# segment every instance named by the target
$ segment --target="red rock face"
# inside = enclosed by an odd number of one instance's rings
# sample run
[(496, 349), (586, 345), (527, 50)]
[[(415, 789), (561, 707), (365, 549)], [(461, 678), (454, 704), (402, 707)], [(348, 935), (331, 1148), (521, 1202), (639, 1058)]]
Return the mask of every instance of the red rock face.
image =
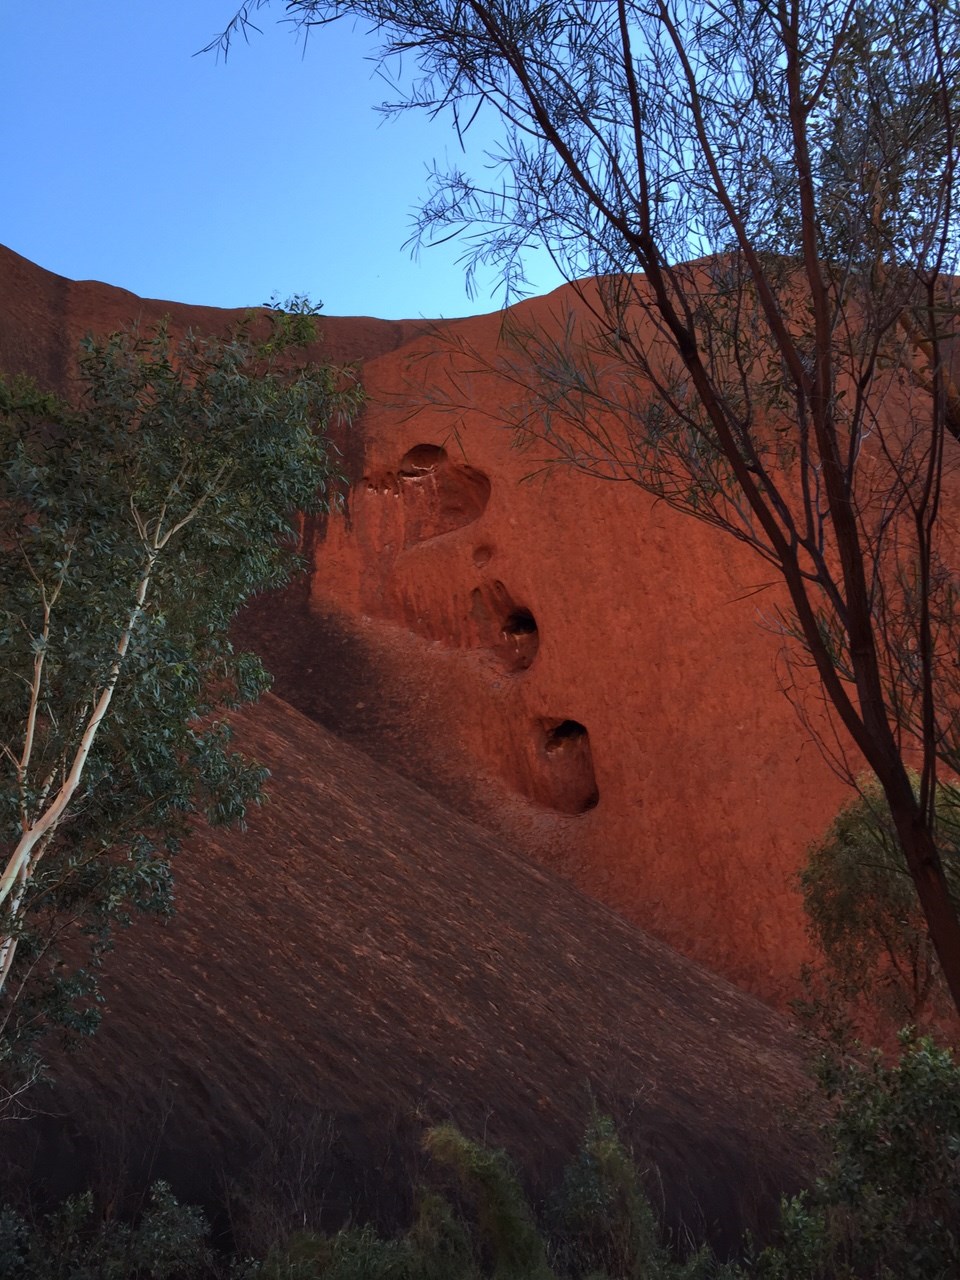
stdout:
[[(363, 475), (315, 548), (311, 603), (394, 638), (398, 665), (427, 692), (421, 731), (438, 753), (463, 752), (486, 800), (486, 815), (589, 892), (686, 952), (768, 998), (787, 998), (807, 949), (794, 877), (809, 843), (825, 829), (844, 793), (783, 691), (782, 639), (763, 623), (784, 599), (768, 568), (737, 544), (626, 484), (605, 483), (560, 466), (523, 483), (535, 463), (494, 420), (508, 393), (494, 375), (475, 372), (496, 363), (500, 316), (458, 322), (454, 333), (472, 358), (452, 356), (444, 336), (435, 335), (366, 363), (364, 374), (369, 401), (361, 426), (365, 451)], [(548, 315), (555, 299), (525, 305), (527, 323)], [(816, 727), (826, 728), (816, 694), (806, 702)], [(456, 388), (457, 412), (437, 398), (442, 386)]]
[[(779, 1000), (792, 993), (806, 946), (795, 876), (809, 842), (823, 832), (844, 793), (783, 691), (782, 639), (764, 624), (783, 598), (769, 568), (729, 539), (655, 502), (631, 485), (603, 483), (562, 467), (523, 482), (535, 464), (496, 420), (507, 406), (503, 384), (474, 361), (444, 366), (443, 334), (455, 333), (492, 363), (502, 321), (496, 315), (447, 325), (324, 318), (322, 356), (361, 360), (369, 404), (342, 451), (352, 485), (344, 510), (313, 530), (309, 609), (286, 598), (251, 616), (246, 632), (281, 669), (277, 692), (309, 713), (340, 716), (379, 758), (452, 796), (460, 778), (462, 807), (631, 919), (754, 992)], [(140, 316), (145, 323), (171, 313), (174, 325), (223, 329), (232, 314), (147, 301), (102, 285), (66, 283), (5, 252), (0, 258), (0, 285), (12, 303), (0, 319), (0, 368), (29, 368), (45, 381), (64, 386), (77, 339)], [(312, 662), (335, 626), (345, 638), (337, 667)], [(526, 322), (546, 321), (555, 299), (523, 305)], [(369, 661), (363, 689), (351, 665), (362, 647)], [(826, 728), (816, 702), (807, 702), (815, 725)], [(371, 713), (371, 697), (394, 708)], [(434, 390), (442, 382), (455, 411)]]

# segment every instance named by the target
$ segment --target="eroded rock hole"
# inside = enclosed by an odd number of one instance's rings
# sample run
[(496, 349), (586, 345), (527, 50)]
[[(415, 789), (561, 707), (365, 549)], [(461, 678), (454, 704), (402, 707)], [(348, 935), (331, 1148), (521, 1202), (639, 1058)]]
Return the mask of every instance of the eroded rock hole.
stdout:
[(581, 814), (597, 806), (599, 797), (587, 728), (577, 720), (567, 719), (546, 720), (539, 722), (540, 742), (539, 759), (543, 762), (534, 780), (534, 798), (563, 813)]
[(398, 464), (397, 473), (401, 482), (404, 525), (404, 546), (409, 547), (473, 523), (484, 511), (489, 501), (492, 485), (486, 474), (466, 464), (452, 461), (443, 447), (435, 444), (422, 443), (408, 450)]
[(513, 636), (528, 635), (536, 633), (538, 629), (532, 614), (529, 610), (521, 608), (512, 612), (507, 619), (503, 629), (505, 634)]
[(550, 752), (562, 749), (567, 744), (588, 738), (587, 729), (580, 723), (573, 720), (564, 720), (546, 732), (545, 751)]
[(417, 479), (436, 471), (447, 459), (446, 450), (441, 446), (430, 444), (420, 444), (409, 450), (400, 461), (398, 471), (402, 478), (409, 479)]
[(515, 607), (509, 612), (502, 626), (500, 650), (502, 658), (510, 670), (517, 671), (525, 670), (531, 665), (539, 647), (539, 633), (536, 621), (529, 609), (522, 607)]

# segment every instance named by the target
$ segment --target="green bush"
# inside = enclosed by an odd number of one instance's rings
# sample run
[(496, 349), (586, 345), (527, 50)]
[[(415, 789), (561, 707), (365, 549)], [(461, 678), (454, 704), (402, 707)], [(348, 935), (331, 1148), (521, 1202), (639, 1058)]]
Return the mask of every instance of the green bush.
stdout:
[(329, 1238), (307, 1231), (295, 1233), (281, 1254), (273, 1257), (261, 1273), (268, 1280), (409, 1280), (410, 1272), (404, 1240), (383, 1240), (371, 1226), (343, 1230)]
[[(541, 1230), (505, 1155), (473, 1143), (451, 1126), (444, 1125), (428, 1133), (426, 1147), (435, 1160), (456, 1173), (460, 1187), (472, 1205), (477, 1218), (478, 1248), (486, 1262), (481, 1274), (495, 1280), (554, 1280), (557, 1275), (585, 1280), (718, 1280), (733, 1279), (735, 1272), (719, 1265), (707, 1249), (680, 1263), (663, 1243), (660, 1225), (644, 1191), (640, 1173), (609, 1118), (595, 1113), (589, 1122), (581, 1149), (567, 1170), (551, 1214), (552, 1240)], [(465, 1268), (469, 1255), (460, 1247), (451, 1270), (423, 1273), (423, 1280), (453, 1280), (478, 1274)], [(446, 1205), (444, 1236), (449, 1246), (459, 1226)]]
[(637, 1280), (655, 1280), (667, 1271), (667, 1254), (661, 1244), (659, 1224), (643, 1190), (638, 1169), (619, 1138), (610, 1118), (595, 1113), (590, 1120), (582, 1147), (567, 1170), (553, 1209), (559, 1260), (563, 1270), (577, 1276), (598, 1273)]
[(33, 1225), (7, 1207), (0, 1211), (0, 1280), (188, 1280), (215, 1274), (207, 1239), (208, 1228), (200, 1209), (179, 1204), (166, 1184), (159, 1182), (153, 1186), (148, 1204), (136, 1224), (97, 1221), (90, 1192), (72, 1198)]
[(449, 1123), (430, 1130), (425, 1141), (425, 1147), (434, 1160), (455, 1174), (462, 1190), (474, 1206), (482, 1247), (489, 1256), (491, 1280), (555, 1280), (548, 1264), (544, 1245), (519, 1183), (505, 1154), (470, 1141)]
[[(849, 1014), (866, 1011), (868, 1024), (883, 1016), (892, 1028), (923, 1022), (949, 1011), (952, 1006), (882, 790), (875, 779), (860, 778), (858, 798), (842, 808), (822, 841), (812, 847), (800, 880), (810, 936), (825, 961), (819, 986), (839, 998)], [(938, 843), (947, 880), (954, 896), (960, 901), (960, 791), (952, 785), (939, 784), (936, 805)], [(807, 1005), (805, 1010), (823, 1013), (822, 990), (815, 1006)]]
[(781, 1244), (760, 1256), (758, 1274), (765, 1280), (938, 1280), (960, 1276), (960, 1070), (950, 1051), (903, 1033), (901, 1059), (889, 1067), (877, 1052), (864, 1063), (849, 1062), (826, 1071), (823, 1085), (837, 1107), (826, 1128), (832, 1152), (827, 1166), (812, 1191), (784, 1203)]
[(953, 1280), (960, 1275), (960, 1069), (949, 1051), (905, 1033), (899, 1059), (890, 1066), (878, 1053), (862, 1061), (825, 1059), (820, 1082), (834, 1109), (824, 1128), (830, 1157), (814, 1188), (783, 1203), (779, 1242), (739, 1263), (720, 1264), (706, 1248), (681, 1261), (667, 1248), (635, 1163), (607, 1117), (592, 1115), (581, 1149), (568, 1168), (550, 1214), (551, 1236), (541, 1229), (505, 1154), (468, 1140), (450, 1124), (429, 1131), (425, 1145), (441, 1169), (453, 1174), (474, 1232), (451, 1201), (434, 1190), (421, 1193), (416, 1221), (402, 1237), (383, 1238), (370, 1226), (353, 1226), (330, 1236), (308, 1230), (298, 1231), (261, 1261), (214, 1260), (201, 1212), (178, 1204), (164, 1183), (155, 1185), (146, 1209), (134, 1224), (96, 1221), (91, 1194), (73, 1198), (34, 1225), (9, 1209), (0, 1212), (0, 1280), (190, 1280), (229, 1275), (231, 1280)]
[(248, 1264), (243, 1273), (243, 1280), (479, 1280), (469, 1237), (448, 1203), (441, 1197), (428, 1193), (422, 1199), (418, 1218), (407, 1235), (398, 1239), (383, 1239), (369, 1226), (345, 1229), (330, 1237), (307, 1231), (295, 1233), (282, 1249), (274, 1251), (264, 1265)]
[(417, 1219), (408, 1235), (411, 1260), (411, 1280), (481, 1280), (469, 1233), (451, 1205), (444, 1197), (433, 1192), (424, 1192), (420, 1199)]

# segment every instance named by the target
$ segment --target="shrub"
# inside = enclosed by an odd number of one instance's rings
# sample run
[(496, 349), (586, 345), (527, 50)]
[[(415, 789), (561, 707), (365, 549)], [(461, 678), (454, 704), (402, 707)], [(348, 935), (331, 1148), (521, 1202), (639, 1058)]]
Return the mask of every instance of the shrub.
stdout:
[(433, 1192), (424, 1192), (420, 1199), (417, 1218), (408, 1236), (411, 1259), (411, 1280), (479, 1280), (480, 1273), (477, 1266), (469, 1233), (451, 1205), (444, 1197)]
[[(842, 808), (822, 841), (811, 848), (800, 881), (810, 936), (825, 959), (824, 983), (850, 1010), (867, 1009), (873, 1019), (878, 1012), (893, 1027), (917, 1023), (947, 1013), (952, 1007), (884, 795), (875, 779), (860, 779), (858, 798)], [(948, 884), (955, 899), (960, 896), (960, 792), (954, 785), (940, 784), (937, 794), (937, 836)]]
[(876, 1052), (865, 1063), (851, 1062), (827, 1068), (822, 1083), (837, 1107), (826, 1128), (832, 1152), (826, 1169), (812, 1191), (783, 1204), (783, 1243), (761, 1255), (758, 1271), (765, 1280), (817, 1280), (833, 1276), (841, 1280), (935, 1280), (960, 1275), (960, 1069), (949, 1050), (904, 1032), (900, 1060), (888, 1067)]
[(456, 1176), (461, 1188), (474, 1205), (482, 1245), (488, 1253), (492, 1265), (491, 1280), (555, 1280), (547, 1262), (545, 1248), (522, 1190), (505, 1154), (470, 1141), (453, 1126), (448, 1124), (430, 1129), (425, 1140), (426, 1151), (441, 1165), (451, 1170)]
[(589, 1122), (582, 1147), (567, 1170), (555, 1204), (556, 1231), (562, 1268), (580, 1276), (595, 1272), (626, 1278), (643, 1277), (652, 1280), (664, 1273), (667, 1261), (655, 1215), (643, 1190), (638, 1169), (619, 1138), (610, 1118), (595, 1113)]
[(91, 1193), (71, 1198), (33, 1226), (8, 1207), (0, 1211), (0, 1277), (4, 1280), (187, 1280), (215, 1274), (207, 1242), (208, 1228), (200, 1209), (178, 1203), (167, 1185), (159, 1181), (152, 1188), (148, 1205), (136, 1224), (96, 1221)]

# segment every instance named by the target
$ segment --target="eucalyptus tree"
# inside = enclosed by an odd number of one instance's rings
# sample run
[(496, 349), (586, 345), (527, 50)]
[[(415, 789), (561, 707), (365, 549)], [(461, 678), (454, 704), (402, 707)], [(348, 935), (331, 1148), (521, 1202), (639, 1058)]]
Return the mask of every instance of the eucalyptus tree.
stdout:
[[(937, 767), (960, 768), (957, 588), (951, 518), (960, 403), (951, 373), (957, 248), (957, 127), (960, 120), (960, 21), (947, 0), (884, 4), (871, 0), (453, 0), (288, 0), (285, 17), (305, 30), (344, 18), (364, 20), (378, 33), (385, 75), (398, 74), (392, 109), (449, 115), (461, 137), (478, 116), (500, 119), (500, 142), (479, 180), (464, 168), (435, 169), (416, 227), (419, 241), (461, 235), (467, 269), (485, 261), (501, 265), (509, 283), (521, 281), (525, 250), (545, 245), (574, 286), (565, 322), (528, 333), (505, 319), (504, 386), (521, 389), (511, 407), (514, 425), (558, 459), (602, 477), (630, 482), (738, 539), (774, 568), (789, 601), (777, 623), (809, 662), (843, 732), (879, 780), (954, 1003), (960, 1008), (960, 929), (937, 849)], [(223, 51), (271, 0), (248, 0), (217, 42)], [(911, 787), (906, 760), (919, 765), (920, 789)]]
[(85, 1031), (97, 1020), (90, 960), (106, 945), (112, 925), (133, 909), (168, 911), (171, 900), (170, 856), (197, 813), (215, 822), (239, 821), (261, 794), (267, 771), (233, 751), (223, 710), (257, 698), (269, 680), (255, 656), (233, 650), (228, 630), (231, 617), (251, 594), (283, 584), (296, 563), (296, 514), (324, 504), (335, 459), (325, 431), (333, 415), (350, 413), (358, 392), (332, 368), (295, 363), (297, 347), (313, 333), (309, 316), (273, 315), (267, 335), (254, 342), (250, 326), (223, 340), (188, 335), (176, 344), (165, 327), (85, 341), (80, 358), (81, 396), (72, 406), (22, 380), (0, 381), (0, 1028), (7, 1057), (50, 1022)]

